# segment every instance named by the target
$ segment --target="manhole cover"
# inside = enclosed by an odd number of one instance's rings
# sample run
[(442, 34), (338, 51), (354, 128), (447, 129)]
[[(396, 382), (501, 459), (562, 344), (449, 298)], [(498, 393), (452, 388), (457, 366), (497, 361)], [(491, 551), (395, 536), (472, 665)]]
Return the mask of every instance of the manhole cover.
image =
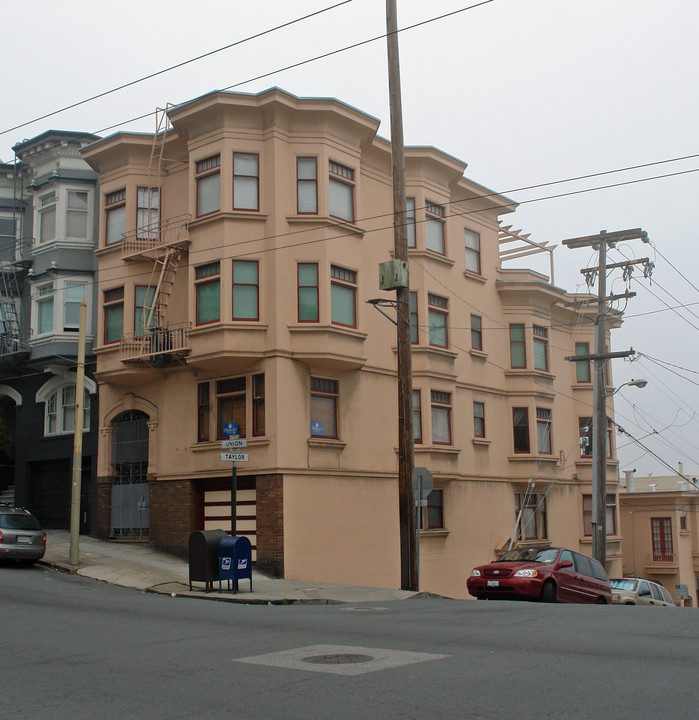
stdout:
[(331, 654), (312, 656), (307, 657), (302, 659), (303, 662), (315, 664), (352, 664), (370, 662), (374, 660), (373, 656), (361, 654), (346, 654)]

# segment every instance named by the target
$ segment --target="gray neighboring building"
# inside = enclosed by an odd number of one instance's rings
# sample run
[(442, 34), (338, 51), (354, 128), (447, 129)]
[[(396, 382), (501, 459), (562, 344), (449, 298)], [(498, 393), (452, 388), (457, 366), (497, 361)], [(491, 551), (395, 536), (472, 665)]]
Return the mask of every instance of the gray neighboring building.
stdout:
[(91, 134), (51, 130), (15, 145), (15, 163), (0, 165), (0, 491), (3, 499), (31, 509), (46, 528), (68, 528), (70, 523), (71, 480), (75, 414), (75, 395), (80, 303), (88, 302), (85, 383), (81, 519), (81, 533), (93, 532), (95, 520), (97, 429), (97, 393), (93, 347), (96, 329), (95, 243), (98, 233), (98, 203), (97, 176), (81, 157), (79, 149), (99, 138)]

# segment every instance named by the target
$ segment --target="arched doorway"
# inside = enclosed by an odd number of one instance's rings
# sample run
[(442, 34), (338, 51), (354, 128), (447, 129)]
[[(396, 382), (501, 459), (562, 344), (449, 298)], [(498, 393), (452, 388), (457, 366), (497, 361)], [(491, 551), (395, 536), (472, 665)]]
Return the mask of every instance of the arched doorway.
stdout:
[(112, 421), (112, 480), (111, 503), (111, 529), (110, 536), (116, 539), (144, 539), (148, 536), (149, 520), (149, 500), (148, 467), (149, 438), (148, 415), (138, 410), (131, 410), (121, 414)]

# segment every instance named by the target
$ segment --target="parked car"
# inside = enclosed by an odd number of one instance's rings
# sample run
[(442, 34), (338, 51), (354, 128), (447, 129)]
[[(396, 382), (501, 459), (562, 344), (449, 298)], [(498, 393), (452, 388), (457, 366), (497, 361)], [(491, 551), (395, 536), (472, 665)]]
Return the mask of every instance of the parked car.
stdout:
[(32, 513), (25, 509), (5, 504), (1, 504), (0, 509), (0, 561), (9, 560), (15, 560), (26, 565), (31, 565), (44, 556), (46, 547), (46, 535), (38, 520)]
[(572, 550), (556, 547), (523, 547), (510, 550), (494, 562), (474, 568), (466, 583), (470, 594), (479, 599), (515, 599), (538, 600), (545, 602), (561, 602), (609, 604), (612, 600), (609, 580), (603, 567), (594, 559)]
[(670, 593), (659, 583), (643, 578), (615, 578), (610, 580), (613, 604), (642, 605), (675, 606)]

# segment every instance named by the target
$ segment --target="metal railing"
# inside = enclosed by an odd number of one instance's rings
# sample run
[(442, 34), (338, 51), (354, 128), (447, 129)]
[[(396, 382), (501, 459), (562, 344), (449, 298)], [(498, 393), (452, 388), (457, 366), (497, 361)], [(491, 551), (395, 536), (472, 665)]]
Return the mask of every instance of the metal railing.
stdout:
[(172, 247), (182, 247), (189, 243), (189, 222), (192, 217), (188, 214), (183, 214), (165, 220), (140, 227), (135, 230), (122, 234), (122, 259), (134, 258), (145, 256), (152, 258), (158, 255), (159, 251)]
[(6, 357), (22, 353), (26, 353), (30, 351), (30, 331), (11, 332), (0, 332), (0, 357)]
[(120, 357), (121, 361), (144, 359), (168, 354), (175, 355), (186, 355), (189, 351), (189, 322), (164, 326), (155, 326), (139, 332), (127, 333), (121, 337)]

